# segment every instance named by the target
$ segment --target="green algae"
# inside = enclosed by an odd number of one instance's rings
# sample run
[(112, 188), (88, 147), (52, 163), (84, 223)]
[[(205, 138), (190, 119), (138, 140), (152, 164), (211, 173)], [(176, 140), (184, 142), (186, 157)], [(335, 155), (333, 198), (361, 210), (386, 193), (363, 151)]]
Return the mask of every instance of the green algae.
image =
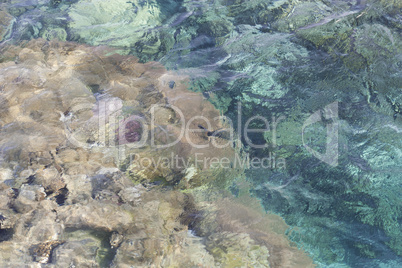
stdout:
[(0, 10), (0, 42), (8, 38), (11, 34), (11, 30), (15, 21), (14, 17), (5, 11), (1, 9)]
[(265, 24), (271, 22), (280, 17), (288, 12), (292, 9), (292, 1), (282, 0), (278, 1), (268, 2), (263, 0), (251, 1), (246, 1), (236, 0), (231, 2), (228, 6), (229, 13), (227, 14), (231, 17), (234, 17), (236, 24), (249, 24), (253, 25), (260, 24)]
[(109, 241), (111, 236), (111, 233), (98, 230), (89, 230), (76, 229), (78, 230), (71, 229), (67, 229), (64, 238), (64, 243), (69, 242), (75, 243), (79, 243), (81, 250), (87, 252), (87, 254), (91, 252), (95, 255), (95, 259), (100, 267), (109, 267), (113, 259), (115, 252), (116, 251), (112, 249)]

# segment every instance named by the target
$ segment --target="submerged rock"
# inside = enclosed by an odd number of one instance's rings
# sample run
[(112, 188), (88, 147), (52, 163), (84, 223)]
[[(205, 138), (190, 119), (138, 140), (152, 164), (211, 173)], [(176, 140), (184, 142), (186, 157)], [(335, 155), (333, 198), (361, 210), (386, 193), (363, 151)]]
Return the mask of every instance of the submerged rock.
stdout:
[(237, 198), (230, 196), (224, 198), (219, 194), (209, 191), (207, 196), (201, 191), (195, 190), (195, 197), (198, 202), (198, 213), (203, 216), (195, 223), (194, 229), (197, 234), (205, 238), (207, 251), (211, 254), (220, 265), (229, 267), (251, 265), (254, 267), (314, 267), (313, 263), (306, 254), (290, 244), (284, 234), (288, 227), (284, 221), (279, 216), (267, 213), (266, 214), (258, 201), (249, 196), (248, 190), (242, 186), (242, 195)]
[[(186, 92), (185, 78), (165, 71), (158, 63), (139, 64), (134, 58), (116, 55), (106, 56), (111, 51), (105, 48), (90, 48), (69, 43), (64, 47), (60, 47), (61, 43), (48, 43), (44, 41), (30, 42), (26, 47), (11, 53), (8, 57), (18, 57), (18, 64), (9, 62), (2, 63), (3, 72), (1, 78), (4, 83), (4, 105), (1, 119), (4, 126), (1, 134), (4, 138), (1, 142), (6, 162), (10, 162), (25, 159), (22, 165), (35, 167), (52, 165), (52, 175), (60, 182), (50, 181), (42, 175), (38, 176), (37, 181), (45, 184), (45, 188), (54, 192), (63, 187), (63, 181), (76, 184), (77, 191), (90, 191), (90, 185), (84, 181), (90, 178), (75, 179), (74, 176), (94, 172), (107, 162), (112, 166), (121, 165), (137, 179), (151, 181), (161, 177), (167, 181), (178, 182), (184, 175), (184, 170), (195, 163), (195, 153), (206, 159), (219, 156), (233, 159), (234, 151), (231, 143), (217, 136), (211, 140), (199, 130), (198, 124), (208, 124), (208, 128), (219, 129), (225, 125), (219, 118), (219, 112), (199, 93)], [(197, 166), (199, 172), (210, 169), (209, 162)], [(182, 187), (204, 183), (193, 178), (191, 182), (187, 181)], [(174, 90), (169, 87), (169, 81), (175, 81)], [(225, 148), (216, 149), (217, 144), (226, 144)], [(40, 104), (45, 100), (50, 103), (45, 107)], [(31, 133), (37, 133), (37, 138), (33, 141)], [(76, 148), (72, 150), (66, 142), (73, 144)], [(152, 146), (159, 148), (157, 153), (152, 151)], [(25, 66), (22, 73), (18, 71), (21, 65)], [(113, 160), (114, 154), (120, 154), (118, 159)], [(8, 83), (7, 80), (18, 82), (16, 84)], [(71, 190), (72, 199), (76, 190)], [(197, 118), (201, 113), (205, 118)], [(86, 61), (91, 63), (85, 67)], [(25, 103), (21, 108), (20, 102)], [(96, 86), (96, 92), (92, 92)]]

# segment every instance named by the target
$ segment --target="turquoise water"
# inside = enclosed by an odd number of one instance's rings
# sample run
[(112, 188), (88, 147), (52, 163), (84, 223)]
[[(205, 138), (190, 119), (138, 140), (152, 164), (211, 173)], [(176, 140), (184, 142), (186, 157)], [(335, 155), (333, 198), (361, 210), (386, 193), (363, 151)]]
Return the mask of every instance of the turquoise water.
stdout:
[[(190, 77), (189, 88), (194, 91), (200, 92), (224, 114), (241, 125), (235, 125), (236, 132), (241, 134), (248, 119), (256, 115), (266, 118), (270, 125), (270, 131), (252, 133), (247, 140), (243, 134), (242, 140), (246, 151), (251, 157), (263, 158), (275, 154), (276, 160), (281, 159), (286, 163), (283, 167), (249, 168), (246, 173), (252, 195), (259, 199), (266, 210), (282, 216), (289, 225), (288, 236), (297, 245), (307, 251), (319, 267), (402, 267), (402, 138), (402, 74), (401, 5), (399, 1), (313, 1), (299, 2), (282, 0), (272, 1), (253, 0), (249, 1), (232, 0), (190, 1), (157, 0), (149, 1), (96, 0), (24, 1), (2, 1), (2, 5), (15, 20), (6, 20), (2, 43), (9, 44), (39, 38), (78, 42), (96, 46), (103, 45), (117, 48), (121, 54), (137, 56), (141, 62), (159, 61), (167, 68)], [(260, 129), (266, 128), (262, 120), (254, 120), (249, 127)], [(319, 157), (328, 153), (328, 137), (330, 144), (336, 143), (336, 148), (328, 158)], [(321, 119), (306, 125), (307, 119), (318, 111)], [(331, 117), (326, 116), (325, 108), (332, 104)], [(251, 144), (268, 145), (264, 148), (253, 148)], [(235, 183), (231, 188), (234, 195), (239, 191)], [(275, 120), (282, 117), (273, 130)]]

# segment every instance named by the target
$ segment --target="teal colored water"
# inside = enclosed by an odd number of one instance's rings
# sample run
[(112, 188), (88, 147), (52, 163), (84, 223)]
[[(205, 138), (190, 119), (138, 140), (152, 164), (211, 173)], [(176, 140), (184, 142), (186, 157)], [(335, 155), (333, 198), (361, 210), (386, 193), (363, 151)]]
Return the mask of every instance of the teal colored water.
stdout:
[[(0, 4), (10, 17), (3, 15), (0, 35), (3, 45), (36, 38), (53, 39), (114, 47), (123, 55), (136, 55), (142, 62), (159, 61), (167, 68), (190, 77), (190, 89), (201, 93), (235, 123), (236, 133), (241, 133), (246, 152), (253, 158), (271, 157), (268, 168), (249, 168), (246, 172), (252, 194), (260, 200), (266, 210), (281, 215), (291, 227), (288, 231), (289, 238), (309, 253), (319, 267), (402, 267), (402, 32), (401, 2), (396, 0), (317, 1), (263, 0), (211, 0), (207, 1), (167, 0), (115, 0), (111, 1), (89, 0), (29, 1), (7, 0)], [(243, 131), (248, 119), (256, 115), (266, 118), (269, 124), (268, 131), (251, 133), (246, 139)], [(261, 119), (250, 122), (250, 128), (266, 129), (267, 125)], [(231, 189), (234, 195), (239, 191), (235, 183)], [(281, 166), (272, 164), (273, 159), (283, 162)]]

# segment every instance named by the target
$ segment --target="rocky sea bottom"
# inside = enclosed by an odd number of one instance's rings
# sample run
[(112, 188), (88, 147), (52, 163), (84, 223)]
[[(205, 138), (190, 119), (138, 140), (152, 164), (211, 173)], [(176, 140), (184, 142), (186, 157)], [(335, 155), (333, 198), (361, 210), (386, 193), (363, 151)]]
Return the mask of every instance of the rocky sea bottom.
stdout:
[(243, 0), (151, 0), (141, 1), (109, 0), (4, 0), (0, 7), (0, 266), (31, 267), (40, 264), (45, 267), (132, 267), (402, 267), (402, 138), (402, 91), (401, 2), (394, 0), (343, 1)]
[[(288, 266), (309, 267), (313, 261), (285, 237), (287, 226), (279, 216), (266, 214), (255, 198), (246, 189), (236, 198), (225, 188), (236, 179), (242, 180), (242, 170), (195, 163), (198, 154), (209, 158), (213, 156), (232, 160), (241, 150), (231, 145), (220, 149), (204, 148), (211, 143), (228, 143), (218, 136), (209, 138), (205, 132), (191, 132), (182, 137), (179, 133), (183, 123), (188, 122), (189, 129), (196, 129), (201, 120), (211, 119), (211, 128), (218, 129), (226, 124), (220, 120), (212, 120), (220, 114), (202, 95), (186, 89), (186, 78), (167, 71), (158, 63), (141, 64), (133, 56), (120, 56), (107, 47), (91, 47), (80, 44), (34, 40), (22, 46), (9, 46), (1, 51), (7, 59), (0, 64), (2, 89), (1, 96), (0, 172), (1, 202), (0, 265), (6, 267), (34, 267), (38, 264), (48, 267), (217, 267), (251, 266), (255, 267)], [(186, 165), (157, 164), (152, 159), (171, 157), (186, 160)], [(171, 140), (178, 140), (174, 146), (166, 146)], [(189, 120), (200, 114), (205, 118)], [(144, 137), (152, 134), (154, 139)]]

